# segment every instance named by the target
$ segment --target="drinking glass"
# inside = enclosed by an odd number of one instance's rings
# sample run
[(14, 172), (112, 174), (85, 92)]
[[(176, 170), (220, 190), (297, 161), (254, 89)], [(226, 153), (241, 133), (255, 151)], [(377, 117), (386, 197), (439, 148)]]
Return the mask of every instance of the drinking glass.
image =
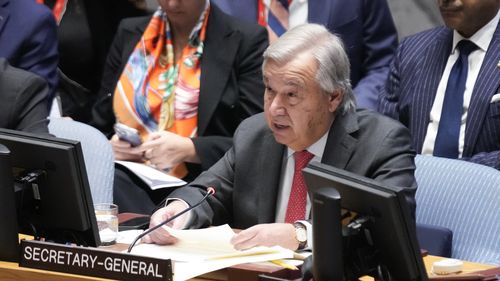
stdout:
[(94, 205), (94, 208), (99, 231), (99, 234), (101, 242), (100, 246), (107, 246), (115, 244), (118, 234), (118, 217), (117, 219), (118, 211), (118, 206), (114, 204), (108, 203), (100, 203)]

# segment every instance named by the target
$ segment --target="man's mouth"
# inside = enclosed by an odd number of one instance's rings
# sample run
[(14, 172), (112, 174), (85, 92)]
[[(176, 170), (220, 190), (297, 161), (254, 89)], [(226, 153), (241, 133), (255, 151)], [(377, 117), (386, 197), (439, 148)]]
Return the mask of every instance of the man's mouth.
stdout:
[(290, 126), (282, 124), (277, 123), (273, 123), (274, 128), (278, 130), (280, 130), (285, 129), (290, 127)]
[(440, 9), (441, 13), (446, 14), (451, 14), (459, 12), (460, 10), (459, 8), (449, 7), (441, 7)]

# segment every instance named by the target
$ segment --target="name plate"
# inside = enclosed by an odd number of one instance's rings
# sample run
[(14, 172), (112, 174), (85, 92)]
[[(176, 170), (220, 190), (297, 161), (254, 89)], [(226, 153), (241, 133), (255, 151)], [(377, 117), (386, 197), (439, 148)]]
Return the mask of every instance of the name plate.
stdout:
[(29, 240), (21, 240), (21, 249), (20, 266), (38, 269), (98, 277), (113, 279), (128, 280), (172, 280), (172, 267), (170, 259), (161, 259), (134, 255), (126, 253), (114, 252), (93, 248), (65, 245), (39, 241)]

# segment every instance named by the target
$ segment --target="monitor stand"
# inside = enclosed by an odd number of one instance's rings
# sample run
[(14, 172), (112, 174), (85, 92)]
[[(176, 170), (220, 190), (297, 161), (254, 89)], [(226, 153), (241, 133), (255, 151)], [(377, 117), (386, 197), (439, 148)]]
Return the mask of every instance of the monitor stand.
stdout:
[(0, 221), (0, 260), (16, 262), (19, 260), (19, 253), (18, 232), (16, 208), (16, 204), (13, 180), (10, 152), (4, 145), (0, 144), (0, 213), (3, 217)]
[(313, 245), (313, 273), (315, 281), (339, 280), (344, 280), (343, 249), (343, 244), (341, 218), (341, 197), (337, 190), (333, 188), (322, 188), (313, 194), (312, 207)]
[[(334, 280), (345, 281), (358, 280), (361, 275), (369, 275), (373, 277), (378, 281), (393, 280), (389, 272), (385, 266), (379, 263), (377, 253), (373, 248), (373, 243), (370, 232), (366, 226), (370, 223), (370, 218), (362, 216), (351, 220), (347, 226), (343, 227), (342, 222), (344, 219), (341, 207), (341, 196), (335, 188), (330, 187), (328, 188), (322, 188), (313, 194), (312, 207), (313, 245), (313, 275), (315, 281), (325, 281)], [(349, 249), (346, 253), (346, 246), (351, 244), (360, 244), (354, 249)]]

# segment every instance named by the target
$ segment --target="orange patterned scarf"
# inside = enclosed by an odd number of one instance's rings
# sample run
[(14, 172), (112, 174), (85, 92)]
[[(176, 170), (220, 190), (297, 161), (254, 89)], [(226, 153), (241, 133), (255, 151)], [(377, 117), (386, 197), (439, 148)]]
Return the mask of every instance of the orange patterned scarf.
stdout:
[[(134, 50), (131, 54), (117, 85), (114, 93), (113, 106), (117, 122), (123, 123), (138, 130), (144, 139), (149, 132), (166, 130), (185, 137), (195, 137), (197, 133), (197, 118), (200, 82), (201, 68), (200, 61), (203, 51), (206, 27), (209, 13), (209, 0), (207, 6), (190, 35), (188, 45), (183, 49), (181, 59), (175, 64), (172, 38), (168, 22), (168, 15), (160, 9), (155, 13)], [(186, 166), (182, 165), (173, 170), (174, 176), (183, 177), (187, 174)]]

